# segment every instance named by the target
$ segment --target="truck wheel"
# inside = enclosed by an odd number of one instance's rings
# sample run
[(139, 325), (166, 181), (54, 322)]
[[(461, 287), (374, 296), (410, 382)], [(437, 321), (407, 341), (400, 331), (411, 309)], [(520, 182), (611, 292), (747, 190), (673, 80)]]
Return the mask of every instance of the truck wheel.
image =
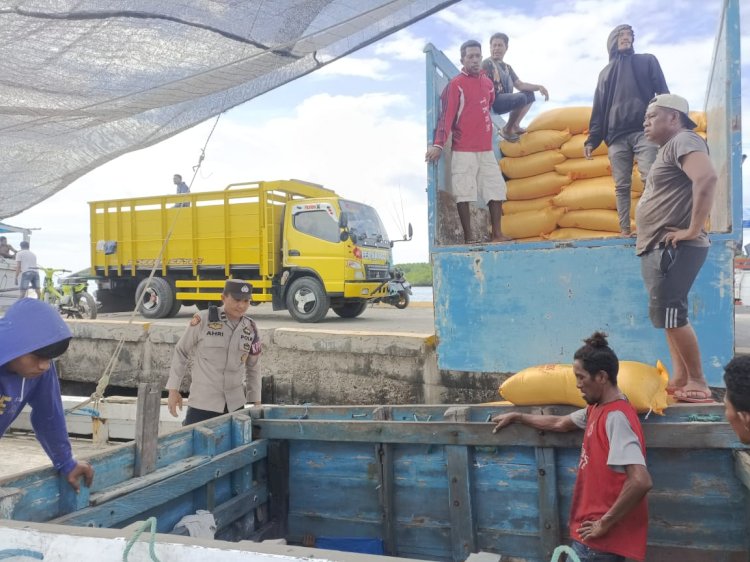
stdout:
[(320, 321), (326, 316), (329, 306), (329, 298), (320, 282), (316, 279), (312, 277), (301, 277), (292, 282), (286, 295), (286, 306), (291, 315), (296, 321), (304, 323), (315, 323)]
[[(165, 318), (173, 308), (175, 299), (172, 287), (167, 280), (160, 277), (154, 277), (149, 284), (147, 278), (140, 282), (136, 291), (136, 305), (140, 314), (146, 318), (155, 319)], [(146, 292), (147, 283), (149, 286)]]
[(409, 294), (405, 292), (403, 292), (400, 296), (399, 300), (394, 304), (395, 307), (399, 309), (404, 309), (408, 307), (410, 300)]
[(210, 304), (209, 301), (205, 301), (201, 300), (202, 301), (195, 301), (195, 305), (198, 309), (199, 310), (207, 310)]
[(333, 311), (341, 318), (354, 318), (359, 316), (366, 310), (368, 302), (364, 301), (360, 302), (348, 302), (342, 305), (332, 307)]
[(97, 316), (97, 305), (94, 297), (87, 292), (80, 293), (77, 307), (80, 314), (83, 319), (95, 320)]
[(182, 306), (182, 301), (178, 300), (175, 298), (173, 304), (166, 317), (168, 318), (172, 318), (176, 316), (179, 312)]

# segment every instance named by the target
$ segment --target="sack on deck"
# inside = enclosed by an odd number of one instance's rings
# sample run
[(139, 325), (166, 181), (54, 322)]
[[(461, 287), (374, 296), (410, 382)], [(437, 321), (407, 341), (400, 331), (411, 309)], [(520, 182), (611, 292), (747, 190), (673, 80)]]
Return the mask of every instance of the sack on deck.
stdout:
[(619, 237), (619, 232), (592, 230), (568, 227), (563, 228), (558, 228), (547, 235), (543, 236), (546, 240), (563, 240), (586, 239), (606, 238)]
[[(518, 406), (565, 404), (580, 407), (587, 406), (576, 386), (576, 381), (571, 364), (548, 364), (525, 369), (507, 379), (501, 386), (499, 391), (503, 398)], [(666, 388), (668, 380), (668, 374), (662, 363), (658, 360), (655, 367), (640, 362), (630, 361), (621, 361), (618, 376), (618, 386), (627, 397), (632, 406), (640, 413), (645, 413), (651, 410), (661, 416), (668, 405)]]
[(564, 214), (565, 210), (560, 208), (547, 207), (543, 209), (524, 212), (508, 215), (503, 217), (501, 223), (501, 229), (503, 234), (511, 238), (516, 239), (535, 237), (547, 234), (556, 228), (558, 219)]
[[(558, 223), (559, 227), (578, 228), (592, 230), (616, 232), (620, 232), (619, 220), (617, 211), (605, 209), (587, 209), (585, 210), (576, 210), (568, 212), (559, 219)], [(633, 224), (630, 229), (634, 228)]]

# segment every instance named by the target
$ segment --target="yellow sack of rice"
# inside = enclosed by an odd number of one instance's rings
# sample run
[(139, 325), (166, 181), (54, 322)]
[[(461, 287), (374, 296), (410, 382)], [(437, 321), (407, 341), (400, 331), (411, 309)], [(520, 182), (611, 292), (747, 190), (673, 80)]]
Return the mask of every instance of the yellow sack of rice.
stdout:
[(577, 180), (562, 189), (561, 193), (555, 196), (552, 201), (555, 206), (568, 208), (568, 210), (595, 209), (616, 209), (616, 202), (614, 182), (612, 177), (605, 177)]
[[(584, 134), (580, 134), (576, 135), (573, 135), (570, 140), (563, 144), (560, 148), (561, 152), (568, 158), (582, 158), (584, 155), (584, 145), (588, 135)], [(607, 145), (603, 141), (592, 153), (593, 156), (603, 155), (607, 155), (608, 151)]]
[(619, 221), (617, 211), (604, 209), (588, 209), (580, 210), (570, 211), (561, 216), (558, 222), (559, 227), (576, 228), (580, 228), (590, 230), (620, 232)]
[(596, 156), (591, 159), (580, 158), (568, 159), (554, 166), (555, 171), (560, 174), (569, 175), (572, 180), (592, 178), (611, 175), (611, 170), (608, 156), (600, 156)]
[(570, 178), (553, 171), (526, 178), (507, 180), (507, 197), (509, 201), (515, 201), (537, 199), (541, 197), (557, 195), (561, 191), (562, 187), (572, 182)]
[(504, 235), (514, 239), (518, 239), (541, 236), (550, 232), (556, 228), (558, 219), (564, 214), (565, 210), (548, 206), (547, 208), (508, 215), (503, 217), (501, 223), (501, 230)]
[(603, 231), (590, 230), (575, 228), (558, 228), (545, 236), (546, 239), (551, 240), (564, 240), (585, 239), (608, 238), (619, 236), (619, 232)]
[(509, 200), (504, 202), (502, 206), (503, 215), (517, 214), (518, 213), (542, 209), (546, 207), (552, 206), (553, 196), (544, 196), (539, 198), (524, 200)]
[(549, 150), (520, 157), (504, 157), (500, 159), (500, 167), (504, 175), (512, 179), (525, 178), (545, 173), (554, 171), (556, 165), (563, 162), (567, 159), (558, 150)]
[(561, 131), (555, 130), (539, 130), (522, 134), (518, 142), (500, 141), (500, 150), (505, 157), (520, 157), (544, 151), (557, 149), (571, 138), (570, 133), (566, 130)]
[(527, 127), (527, 131), (530, 132), (541, 130), (557, 130), (561, 131), (566, 129), (573, 135), (583, 133), (588, 130), (592, 107), (564, 107), (543, 112), (535, 117)]
[[(548, 364), (525, 369), (507, 379), (501, 386), (499, 392), (502, 397), (517, 406), (530, 405), (546, 405), (563, 404), (585, 408), (586, 404), (576, 386), (576, 381), (572, 365), (566, 364)], [(668, 405), (666, 389), (669, 375), (660, 361), (655, 367), (639, 362), (621, 360), (617, 380), (619, 388), (626, 396), (633, 407), (640, 413), (653, 412), (662, 415)]]
[(707, 131), (707, 120), (706, 113), (702, 111), (690, 111), (689, 116), (692, 121), (696, 123), (697, 127), (693, 130), (698, 133)]

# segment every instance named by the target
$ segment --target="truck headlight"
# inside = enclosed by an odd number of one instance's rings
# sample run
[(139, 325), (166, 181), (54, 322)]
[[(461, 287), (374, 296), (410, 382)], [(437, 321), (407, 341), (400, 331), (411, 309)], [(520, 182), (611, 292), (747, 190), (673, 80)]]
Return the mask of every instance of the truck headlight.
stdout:
[(362, 266), (360, 262), (353, 260), (347, 260), (347, 267), (356, 270), (361, 270)]

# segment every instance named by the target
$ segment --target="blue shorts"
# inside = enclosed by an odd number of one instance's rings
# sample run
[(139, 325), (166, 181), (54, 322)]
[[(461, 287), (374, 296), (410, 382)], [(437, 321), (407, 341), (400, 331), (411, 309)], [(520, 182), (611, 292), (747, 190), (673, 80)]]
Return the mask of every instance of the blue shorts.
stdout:
[(21, 290), (26, 290), (30, 288), (36, 289), (40, 289), (39, 282), (39, 276), (38, 271), (29, 270), (21, 274), (20, 287)]
[(496, 94), (492, 109), (497, 114), (503, 114), (532, 103), (536, 100), (533, 92), (525, 91), (520, 91), (520, 92)]
[(573, 540), (571, 546), (581, 562), (625, 562), (625, 557), (616, 554), (603, 552), (595, 550), (580, 542)]

